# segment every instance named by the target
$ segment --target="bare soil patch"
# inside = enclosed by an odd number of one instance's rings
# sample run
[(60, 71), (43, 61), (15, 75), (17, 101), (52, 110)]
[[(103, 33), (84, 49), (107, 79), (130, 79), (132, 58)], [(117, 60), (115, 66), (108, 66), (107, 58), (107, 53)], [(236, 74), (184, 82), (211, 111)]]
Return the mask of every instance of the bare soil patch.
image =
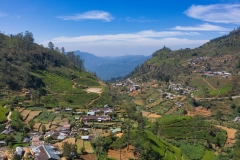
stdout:
[(62, 121), (60, 116), (56, 116), (52, 122), (52, 124), (56, 125), (60, 123)]
[(32, 110), (23, 110), (21, 113), (22, 117), (23, 115), (23, 120), (25, 120), (31, 111)]
[(81, 159), (82, 158), (85, 160), (97, 160), (96, 156), (94, 155), (96, 154), (87, 154), (85, 155), (81, 155)]
[(236, 129), (230, 128), (223, 126), (215, 125), (218, 127), (225, 130), (227, 133), (227, 139), (225, 143), (225, 147), (228, 146), (228, 147), (233, 146), (234, 142), (235, 144), (236, 139), (235, 138), (235, 133), (238, 131)]
[(89, 88), (85, 91), (89, 92), (98, 93), (100, 93), (98, 94), (102, 93), (102, 88)]
[(128, 94), (133, 97), (137, 96), (139, 92), (138, 91), (134, 91)]
[(134, 103), (137, 105), (143, 105), (144, 103), (144, 101), (142, 100), (134, 100)]
[(124, 133), (118, 133), (117, 132), (116, 137), (121, 138), (123, 134)]
[(38, 132), (41, 125), (41, 123), (35, 123), (34, 127), (33, 125), (33, 130), (36, 132)]
[(142, 111), (142, 115), (148, 119), (149, 121), (154, 122), (155, 122), (156, 119), (162, 117), (160, 115), (153, 113), (145, 111)]
[(35, 119), (33, 118), (37, 116), (43, 111), (31, 111), (28, 116), (26, 120), (25, 121), (25, 122), (29, 122), (30, 120)]
[(201, 115), (205, 117), (210, 116), (211, 116), (211, 111), (206, 109), (207, 108), (205, 108), (201, 106), (194, 108), (190, 110), (187, 110), (187, 114), (188, 116)]
[[(139, 157), (135, 157), (133, 152), (134, 148), (134, 147), (130, 145), (129, 148), (128, 152), (127, 149), (127, 147), (122, 149), (121, 150), (121, 160), (137, 159)], [(120, 150), (108, 150), (108, 157), (113, 158), (119, 160), (120, 158)]]
[(175, 105), (170, 109), (170, 110), (165, 113), (167, 114), (171, 114), (175, 112), (175, 110), (176, 112), (179, 107)]
[(185, 99), (188, 97), (184, 96), (180, 99), (181, 102), (185, 100)]

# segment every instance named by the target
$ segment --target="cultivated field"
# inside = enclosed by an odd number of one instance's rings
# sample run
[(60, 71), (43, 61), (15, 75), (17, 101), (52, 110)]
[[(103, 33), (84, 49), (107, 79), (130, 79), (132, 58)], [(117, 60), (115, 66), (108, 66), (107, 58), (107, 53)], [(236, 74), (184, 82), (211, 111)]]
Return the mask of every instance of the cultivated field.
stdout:
[(41, 113), (43, 111), (31, 111), (28, 116), (26, 120), (24, 121), (27, 122), (28, 122), (33, 119)]
[(38, 132), (41, 125), (41, 123), (35, 123), (34, 127), (33, 128), (34, 131), (37, 132)]
[(25, 120), (31, 111), (32, 110), (23, 110), (21, 113), (22, 117), (23, 115), (23, 120)]
[(62, 144), (65, 142), (72, 143), (70, 144), (75, 144), (75, 138), (68, 138), (66, 139), (61, 142), (55, 143), (54, 146), (55, 146), (61, 150), (62, 148)]

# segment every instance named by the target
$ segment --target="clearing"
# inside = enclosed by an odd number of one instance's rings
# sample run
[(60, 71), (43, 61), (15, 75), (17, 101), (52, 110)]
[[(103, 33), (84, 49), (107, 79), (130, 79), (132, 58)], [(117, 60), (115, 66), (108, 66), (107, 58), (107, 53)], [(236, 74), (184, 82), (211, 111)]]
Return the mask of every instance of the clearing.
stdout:
[(190, 110), (187, 110), (187, 116), (191, 116), (200, 115), (205, 116), (203, 117), (211, 116), (211, 111), (206, 109), (207, 108), (205, 108), (201, 106), (194, 108)]
[(226, 131), (227, 133), (227, 139), (225, 144), (225, 148), (227, 146), (233, 146), (233, 145), (235, 142), (235, 133), (238, 131), (236, 129), (230, 128), (224, 126), (216, 125), (218, 127)]
[[(137, 159), (137, 157), (135, 157), (133, 151), (134, 151), (134, 147), (131, 145), (129, 145), (129, 149), (127, 152), (127, 147), (122, 149), (121, 150), (121, 160)], [(108, 150), (108, 157), (113, 158), (119, 160), (120, 158), (120, 150)]]
[(101, 90), (102, 92), (102, 88), (90, 88), (86, 90), (88, 93), (91, 92), (100, 94), (101, 92), (102, 94)]

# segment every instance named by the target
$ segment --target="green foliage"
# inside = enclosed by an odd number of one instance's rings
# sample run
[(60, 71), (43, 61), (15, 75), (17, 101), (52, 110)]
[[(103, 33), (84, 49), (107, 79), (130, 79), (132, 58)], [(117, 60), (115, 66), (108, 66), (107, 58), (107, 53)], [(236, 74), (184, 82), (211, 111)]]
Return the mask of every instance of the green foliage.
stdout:
[(203, 146), (201, 145), (193, 145), (187, 144), (183, 144), (179, 147), (182, 149), (183, 153), (185, 153), (190, 159), (195, 160), (201, 159), (204, 155), (205, 150)]
[(0, 106), (0, 124), (6, 122), (7, 120), (8, 109), (6, 108), (2, 108), (4, 107)]
[(202, 160), (213, 160), (215, 157), (214, 151), (210, 151), (206, 150), (203, 157), (202, 156)]
[(220, 146), (223, 146), (225, 142), (226, 138), (226, 132), (222, 130), (210, 125), (206, 122), (200, 117), (194, 117), (180, 116), (168, 115), (164, 115), (163, 117), (158, 119), (158, 123), (160, 128), (161, 135), (164, 135), (166, 138), (171, 139), (173, 138), (178, 140), (181, 139), (195, 139), (195, 137), (200, 140), (203, 139)]

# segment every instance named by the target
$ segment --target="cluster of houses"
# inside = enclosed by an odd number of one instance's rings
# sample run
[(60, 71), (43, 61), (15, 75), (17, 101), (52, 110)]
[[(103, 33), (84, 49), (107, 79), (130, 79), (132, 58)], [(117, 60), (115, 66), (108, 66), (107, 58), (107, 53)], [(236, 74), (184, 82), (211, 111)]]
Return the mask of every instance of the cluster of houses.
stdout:
[(197, 57), (193, 59), (189, 59), (188, 58), (187, 63), (190, 64), (194, 65), (204, 61), (206, 61), (210, 58), (206, 56), (202, 56), (204, 57)]
[(209, 77), (212, 76), (223, 76), (221, 77), (226, 78), (232, 75), (231, 74), (231, 73), (224, 71), (203, 71), (205, 70), (201, 71), (202, 74)]
[(188, 94), (190, 90), (191, 91), (195, 90), (197, 89), (191, 86), (187, 86), (184, 88), (181, 84), (177, 84), (171, 83), (168, 87), (169, 90), (174, 91), (175, 91), (176, 94), (180, 94), (179, 93), (183, 95), (186, 94)]

